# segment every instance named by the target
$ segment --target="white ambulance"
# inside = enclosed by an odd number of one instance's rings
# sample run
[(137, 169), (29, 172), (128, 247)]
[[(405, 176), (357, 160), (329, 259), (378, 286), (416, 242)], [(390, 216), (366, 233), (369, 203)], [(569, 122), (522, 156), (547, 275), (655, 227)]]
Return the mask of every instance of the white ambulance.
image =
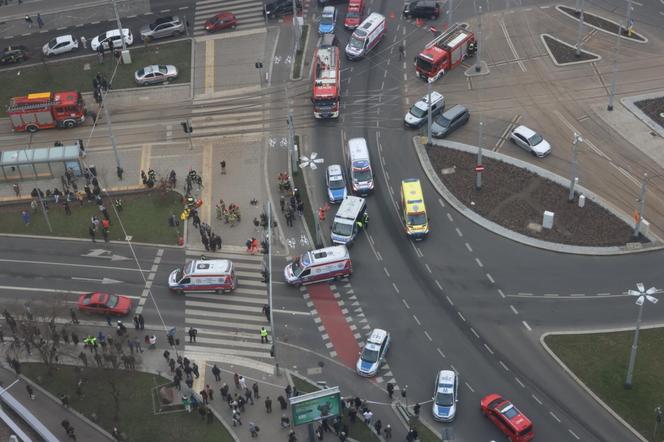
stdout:
[(386, 27), (386, 20), (384, 16), (378, 13), (373, 12), (356, 28), (345, 48), (345, 54), (349, 60), (356, 60), (362, 58), (379, 43), (385, 33)]
[(285, 267), (284, 274), (286, 282), (291, 285), (300, 285), (348, 276), (352, 275), (352, 265), (347, 247), (342, 245), (309, 251), (298, 257)]
[(202, 291), (214, 291), (218, 293), (229, 292), (237, 287), (237, 281), (232, 262), (225, 259), (203, 259), (188, 261), (183, 268), (173, 270), (169, 276), (168, 284), (170, 289), (180, 294), (187, 292)]

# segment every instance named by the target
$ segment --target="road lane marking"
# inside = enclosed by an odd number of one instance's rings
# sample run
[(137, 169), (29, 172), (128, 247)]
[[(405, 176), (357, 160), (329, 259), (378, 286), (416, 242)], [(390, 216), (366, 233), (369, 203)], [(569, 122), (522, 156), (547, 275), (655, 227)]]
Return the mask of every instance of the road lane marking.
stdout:
[(480, 268), (483, 268), (484, 267), (482, 263), (479, 259), (480, 258), (475, 258), (475, 260), (477, 264)]
[(492, 355), (494, 354), (493, 350), (485, 343), (486, 344), (483, 344), (486, 350)]
[(501, 360), (500, 362), (499, 360), (499, 364), (503, 367), (505, 371), (510, 371), (508, 366)]
[(473, 250), (469, 243), (467, 242), (466, 241), (465, 245), (469, 252), (472, 253), (473, 251)]
[(443, 352), (440, 348), (437, 348), (437, 352), (444, 358), (446, 358), (445, 354)]
[(505, 36), (508, 45), (513, 55), (515, 60), (518, 60), (517, 63), (522, 71), (522, 72), (526, 72), (527, 70), (524, 63), (520, 60), (518, 54), (506, 28), (505, 22), (502, 18), (500, 21), (500, 26)]
[(570, 429), (568, 429), (568, 431), (575, 439), (580, 440), (580, 438), (575, 432)]
[(410, 309), (410, 307), (406, 300), (404, 299), (402, 299), (403, 304), (404, 304), (407, 309)]
[(459, 237), (463, 237), (463, 235), (459, 228), (455, 228), (456, 232)]
[(492, 274), (486, 273), (486, 275), (490, 282), (493, 284), (495, 283), (495, 281), (491, 275)]
[(450, 305), (454, 306), (454, 304), (450, 297), (446, 295), (446, 298)]
[(417, 324), (421, 326), (421, 323), (417, 317), (418, 316), (413, 315), (414, 320), (418, 323)]
[(393, 282), (392, 284), (394, 288), (397, 293), (400, 293), (400, 291), (396, 284)]
[(522, 321), (522, 323), (524, 326), (528, 331), (532, 331), (532, 329), (526, 321)]
[(541, 399), (537, 398), (534, 394), (531, 394), (531, 397), (540, 405), (544, 404), (539, 400)]
[(424, 333), (430, 342), (432, 342), (432, 338), (431, 337), (426, 330), (425, 332), (424, 330)]
[(0, 258), (0, 262), (20, 263), (33, 264), (43, 265), (66, 266), (74, 267), (91, 268), (105, 270), (117, 270), (124, 271), (141, 272), (141, 270), (134, 268), (128, 268), (107, 266), (91, 265), (70, 263), (54, 262), (39, 261), (23, 260), (1, 259)]
[(475, 391), (470, 385), (468, 382), (465, 382), (466, 387), (472, 392), (474, 393)]
[(501, 297), (501, 298), (505, 299), (506, 296), (505, 295), (501, 289), (498, 289), (498, 292)]
[(559, 423), (561, 423), (561, 421), (552, 410), (551, 412), (550, 410), (549, 414)]
[(205, 40), (205, 81), (204, 94), (212, 94), (214, 91), (214, 84), (215, 62), (214, 63), (215, 56), (214, 45), (215, 40)]
[(435, 282), (438, 287), (442, 292), (443, 288), (437, 279), (436, 281), (435, 279)]
[(511, 310), (512, 310), (515, 315), (518, 315), (519, 314), (516, 308), (512, 305), (509, 306)]
[(448, 212), (446, 215), (450, 222), (453, 222), (454, 221), (452, 215)]
[(432, 273), (432, 271), (428, 264), (426, 263), (425, 262), (425, 267), (429, 273)]
[(442, 208), (445, 208), (445, 204), (443, 200), (440, 198), (439, 197), (438, 201)]
[(386, 267), (383, 268), (383, 269), (388, 278), (390, 277), (390, 274)]
[(523, 388), (525, 388), (525, 386), (522, 382), (518, 377), (514, 377), (514, 378), (519, 385)]
[(470, 327), (470, 330), (476, 338), (479, 338), (480, 337), (478, 333), (473, 329), (475, 328)]
[(457, 312), (458, 315), (465, 323), (466, 321), (465, 317), (460, 313), (462, 312)]

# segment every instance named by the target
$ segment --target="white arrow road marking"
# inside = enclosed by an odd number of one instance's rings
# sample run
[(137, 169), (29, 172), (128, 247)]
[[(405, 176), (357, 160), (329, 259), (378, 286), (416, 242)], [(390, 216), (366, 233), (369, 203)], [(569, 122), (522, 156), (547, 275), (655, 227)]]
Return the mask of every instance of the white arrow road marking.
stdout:
[(88, 281), (99, 282), (102, 284), (115, 284), (123, 282), (121, 281), (112, 279), (104, 277), (103, 279), (86, 278), (82, 277), (72, 277), (73, 280)]
[(129, 260), (130, 258), (119, 255), (113, 254), (110, 250), (100, 249), (91, 249), (89, 253), (81, 256), (108, 259), (112, 261), (125, 260)]

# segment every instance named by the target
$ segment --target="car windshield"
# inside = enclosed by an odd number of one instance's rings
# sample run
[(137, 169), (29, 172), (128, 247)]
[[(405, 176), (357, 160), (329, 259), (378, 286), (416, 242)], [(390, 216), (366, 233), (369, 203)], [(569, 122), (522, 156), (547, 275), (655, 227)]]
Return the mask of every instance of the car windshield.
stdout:
[(435, 123), (445, 128), (449, 127), (451, 120), (448, 119), (442, 116), (441, 116), (436, 119), (435, 118)]
[(509, 406), (505, 408), (502, 410), (502, 414), (507, 418), (511, 420), (519, 414), (518, 410), (514, 407), (514, 406), (510, 405)]
[(372, 174), (370, 168), (365, 168), (367, 169), (354, 169), (353, 171), (353, 175), (356, 181), (361, 182), (368, 181), (372, 179)]
[(337, 101), (336, 99), (331, 99), (328, 98), (324, 99), (316, 99), (314, 104), (318, 107), (331, 107), (335, 105)]
[(422, 71), (425, 72), (431, 72), (432, 70), (432, 64), (428, 61), (418, 56), (416, 62), (417, 67)]
[(167, 74), (168, 73), (168, 69), (167, 66), (163, 65), (159, 65), (158, 67), (158, 71), (163, 74)]
[(108, 296), (107, 307), (112, 308), (116, 307), (119, 301), (119, 298), (115, 295), (110, 295)]
[(146, 69), (143, 68), (139, 69), (137, 73), (139, 77), (143, 77), (145, 74), (145, 70)]
[(291, 268), (293, 275), (297, 277), (298, 276), (302, 273), (303, 269), (302, 264), (301, 266), (300, 260), (296, 260), (292, 262), (291, 267)]
[(423, 109), (418, 106), (415, 106), (415, 105), (411, 107), (410, 112), (414, 117), (418, 118), (422, 118), (426, 116), (427, 114), (427, 109), (425, 108)]
[(375, 350), (369, 349), (365, 347), (362, 352), (361, 359), (364, 361), (368, 362), (373, 363), (377, 361), (379, 356), (379, 352)]
[(179, 281), (181, 280), (183, 276), (183, 272), (182, 269), (177, 269), (176, 273), (175, 274), (175, 281)]
[(427, 221), (427, 219), (426, 214), (422, 213), (423, 214), (412, 214), (414, 215), (409, 214), (407, 217), (407, 224), (410, 226), (418, 226), (425, 225)]
[(453, 405), (454, 401), (454, 398), (452, 393), (444, 393), (438, 392), (436, 395), (435, 401), (436, 405), (441, 406), (449, 407)]
[(356, 38), (355, 36), (351, 36), (351, 38), (348, 44), (352, 49), (358, 50), (362, 50), (364, 46), (365, 39), (363, 38)]
[(53, 39), (49, 41), (48, 46), (50, 48), (54, 48), (58, 43), (57, 39)]
[(215, 24), (220, 22), (220, 18), (219, 16), (215, 16), (211, 18), (210, 17), (209, 21), (211, 24)]
[(320, 23), (326, 25), (334, 24), (334, 16), (332, 15), (323, 15), (321, 18), (321, 19)]
[(331, 177), (329, 184), (329, 188), (334, 190), (337, 189), (341, 189), (345, 187), (345, 183), (344, 183), (343, 179), (342, 179), (338, 177), (333, 177), (332, 179)]
[(529, 138), (528, 141), (531, 146), (535, 146), (539, 144), (543, 141), (543, 139), (539, 134), (535, 134)]
[(353, 231), (353, 225), (344, 223), (334, 222), (332, 228), (332, 233), (337, 235), (344, 236), (351, 236)]
[(359, 18), (360, 16), (359, 11), (353, 10), (349, 10), (346, 15), (347, 18)]

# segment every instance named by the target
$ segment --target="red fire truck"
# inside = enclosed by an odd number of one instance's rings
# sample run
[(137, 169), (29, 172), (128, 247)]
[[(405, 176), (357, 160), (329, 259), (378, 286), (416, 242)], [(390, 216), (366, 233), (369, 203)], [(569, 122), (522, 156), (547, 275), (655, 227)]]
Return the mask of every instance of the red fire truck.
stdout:
[(415, 59), (416, 74), (425, 81), (431, 78), (435, 81), (446, 73), (445, 72), (459, 65), (466, 57), (473, 56), (477, 49), (474, 32), (470, 31), (464, 26), (455, 23), (450, 29), (434, 38)]
[(66, 128), (71, 128), (83, 123), (87, 113), (82, 96), (78, 91), (66, 91), (62, 92), (52, 92), (32, 93), (25, 96), (12, 98), (7, 110), (13, 130), (19, 132), (27, 131), (33, 133), (39, 130), (57, 127)]
[(340, 104), (340, 76), (339, 49), (335, 46), (322, 46), (317, 48), (314, 55), (313, 86), (312, 100), (315, 118), (336, 118), (339, 116)]

